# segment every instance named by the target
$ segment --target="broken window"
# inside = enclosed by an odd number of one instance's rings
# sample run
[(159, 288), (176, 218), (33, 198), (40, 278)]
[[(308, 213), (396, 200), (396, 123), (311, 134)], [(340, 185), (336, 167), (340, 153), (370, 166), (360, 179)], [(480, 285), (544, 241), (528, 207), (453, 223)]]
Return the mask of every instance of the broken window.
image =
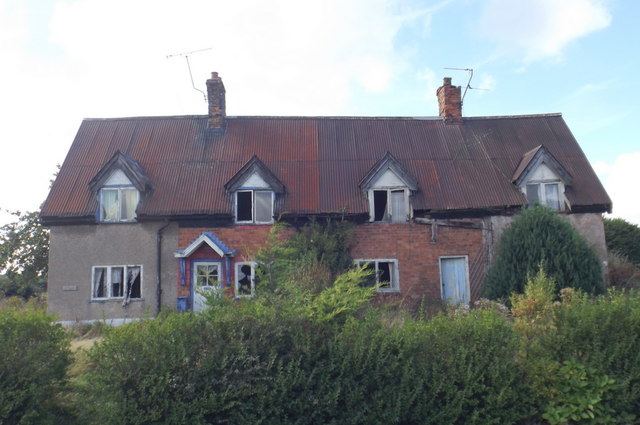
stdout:
[(117, 187), (113, 188), (104, 188), (100, 190), (100, 220), (106, 222), (116, 222), (131, 221), (135, 220), (136, 216), (135, 212), (139, 201), (139, 194), (138, 190), (132, 187)]
[(255, 295), (255, 262), (238, 262), (235, 266), (235, 296), (238, 297)]
[(360, 259), (353, 262), (357, 265), (373, 272), (363, 284), (366, 286), (377, 286), (379, 292), (392, 292), (399, 291), (397, 260), (393, 259)]
[(533, 206), (537, 203), (544, 205), (556, 211), (561, 209), (559, 190), (559, 186), (558, 182), (548, 183), (539, 182), (541, 183), (528, 183), (526, 186), (526, 192), (529, 206)]
[(93, 268), (92, 287), (92, 299), (137, 299), (141, 298), (141, 266), (100, 266)]
[(407, 221), (407, 191), (404, 189), (386, 189), (382, 190), (373, 190), (373, 215), (373, 221), (400, 223)]
[(273, 223), (273, 191), (269, 190), (242, 190), (235, 193), (236, 207), (236, 222), (249, 223)]

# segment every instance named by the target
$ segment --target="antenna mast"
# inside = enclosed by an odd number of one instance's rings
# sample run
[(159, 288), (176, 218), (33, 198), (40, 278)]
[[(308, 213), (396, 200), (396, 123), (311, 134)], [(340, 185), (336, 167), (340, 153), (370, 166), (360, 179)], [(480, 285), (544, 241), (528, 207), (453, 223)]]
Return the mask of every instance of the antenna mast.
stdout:
[(189, 60), (189, 56), (195, 53), (204, 52), (202, 51), (212, 50), (212, 48), (204, 48), (206, 49), (201, 49), (187, 52), (179, 53), (168, 55), (165, 57), (168, 59), (175, 57), (181, 56), (185, 57), (189, 73), (192, 86), (193, 89), (199, 92), (203, 95), (205, 103), (207, 100), (207, 96), (205, 92), (197, 88), (194, 83), (191, 69)]
[(473, 69), (469, 68), (449, 68), (445, 67), (444, 69), (455, 70), (465, 71), (469, 73), (469, 79), (466, 86), (462, 96), (461, 103), (464, 103), (464, 99), (468, 90), (470, 89), (477, 90), (488, 90), (490, 89), (477, 88), (471, 87), (470, 83), (473, 77)]

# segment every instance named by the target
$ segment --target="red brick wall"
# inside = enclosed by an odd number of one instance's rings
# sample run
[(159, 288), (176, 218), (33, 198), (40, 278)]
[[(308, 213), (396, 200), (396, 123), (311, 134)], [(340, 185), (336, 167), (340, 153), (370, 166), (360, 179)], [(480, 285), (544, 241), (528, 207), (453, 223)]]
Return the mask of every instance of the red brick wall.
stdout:
[[(458, 224), (437, 226), (436, 242), (432, 242), (432, 226), (427, 224), (407, 223), (400, 224), (380, 223), (369, 223), (356, 226), (352, 246), (351, 254), (354, 259), (364, 258), (369, 259), (383, 258), (397, 260), (398, 264), (400, 293), (391, 297), (418, 300), (424, 296), (434, 299), (441, 299), (439, 260), (441, 256), (468, 256), (469, 275), (473, 266), (481, 267), (483, 277), (486, 267), (483, 246), (483, 236), (479, 221), (470, 221), (475, 227), (462, 227)], [(234, 282), (234, 262), (247, 261), (265, 242), (272, 226), (235, 226), (220, 228), (179, 228), (179, 249), (184, 249), (203, 232), (207, 231), (212, 233), (228, 247), (237, 251), (236, 257), (232, 259), (231, 274), (231, 282)], [(191, 258), (220, 258), (212, 249), (204, 244)], [(472, 300), (478, 297), (475, 289), (480, 283), (471, 281)], [(179, 295), (189, 295), (189, 285), (185, 287), (179, 286)], [(187, 260), (187, 276), (189, 276), (189, 265)]]
[(400, 297), (418, 299), (424, 295), (433, 299), (441, 299), (439, 260), (440, 256), (468, 256), (469, 269), (477, 260), (484, 264), (483, 251), (483, 239), (482, 230), (478, 228), (472, 228), (450, 227), (442, 225), (438, 226), (435, 243), (432, 243), (432, 229), (430, 225), (411, 223), (404, 224), (368, 223), (357, 227), (355, 231), (354, 245), (351, 252), (353, 258), (392, 258), (398, 261)]

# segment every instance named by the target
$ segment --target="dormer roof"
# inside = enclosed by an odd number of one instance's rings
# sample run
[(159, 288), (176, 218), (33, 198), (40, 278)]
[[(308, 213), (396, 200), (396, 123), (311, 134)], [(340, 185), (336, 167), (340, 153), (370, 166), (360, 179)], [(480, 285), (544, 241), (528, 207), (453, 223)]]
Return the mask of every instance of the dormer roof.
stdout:
[(567, 170), (551, 153), (544, 145), (540, 145), (524, 154), (513, 175), (512, 180), (518, 186), (527, 181), (529, 176), (542, 164), (544, 164), (548, 167), (562, 180), (565, 185), (570, 186), (572, 183), (572, 179), (571, 175)]
[(275, 175), (255, 154), (224, 186), (228, 192), (233, 192), (246, 185), (246, 181), (252, 177), (256, 176), (264, 182), (276, 193), (281, 194), (285, 192), (285, 187)]
[(140, 164), (128, 155), (118, 150), (114, 154), (94, 176), (88, 183), (90, 191), (95, 192), (101, 188), (116, 169), (122, 171), (134, 187), (143, 193), (148, 192), (154, 188), (150, 179), (146, 174)]
[(390, 171), (401, 181), (403, 185), (413, 192), (418, 190), (418, 181), (408, 173), (401, 164), (391, 153), (387, 151), (383, 158), (378, 161), (369, 171), (365, 177), (360, 181), (359, 186), (363, 191), (367, 191), (376, 185), (385, 174)]

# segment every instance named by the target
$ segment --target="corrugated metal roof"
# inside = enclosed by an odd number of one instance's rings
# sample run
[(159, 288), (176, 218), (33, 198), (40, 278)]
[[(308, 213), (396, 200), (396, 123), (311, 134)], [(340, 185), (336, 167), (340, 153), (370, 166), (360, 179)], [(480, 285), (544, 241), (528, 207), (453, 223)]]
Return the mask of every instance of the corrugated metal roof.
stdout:
[(388, 151), (418, 183), (418, 191), (412, 199), (414, 209), (444, 211), (492, 208), (521, 205), (526, 200), (511, 179), (524, 154), (543, 144), (574, 178), (572, 187), (566, 192), (573, 208), (610, 209), (611, 202), (579, 146), (559, 114), (526, 116), (465, 118), (463, 125), (445, 125), (442, 119), (318, 117), (228, 117), (224, 133), (207, 130), (207, 116), (153, 117), (84, 120), (42, 209), (42, 218), (94, 216), (98, 204), (87, 184), (118, 150), (138, 161), (155, 186), (155, 191), (142, 202), (138, 210), (139, 216), (202, 215), (231, 214), (231, 197), (222, 187), (255, 154), (285, 186), (287, 192), (278, 203), (281, 213), (367, 213), (368, 204), (357, 184)]

